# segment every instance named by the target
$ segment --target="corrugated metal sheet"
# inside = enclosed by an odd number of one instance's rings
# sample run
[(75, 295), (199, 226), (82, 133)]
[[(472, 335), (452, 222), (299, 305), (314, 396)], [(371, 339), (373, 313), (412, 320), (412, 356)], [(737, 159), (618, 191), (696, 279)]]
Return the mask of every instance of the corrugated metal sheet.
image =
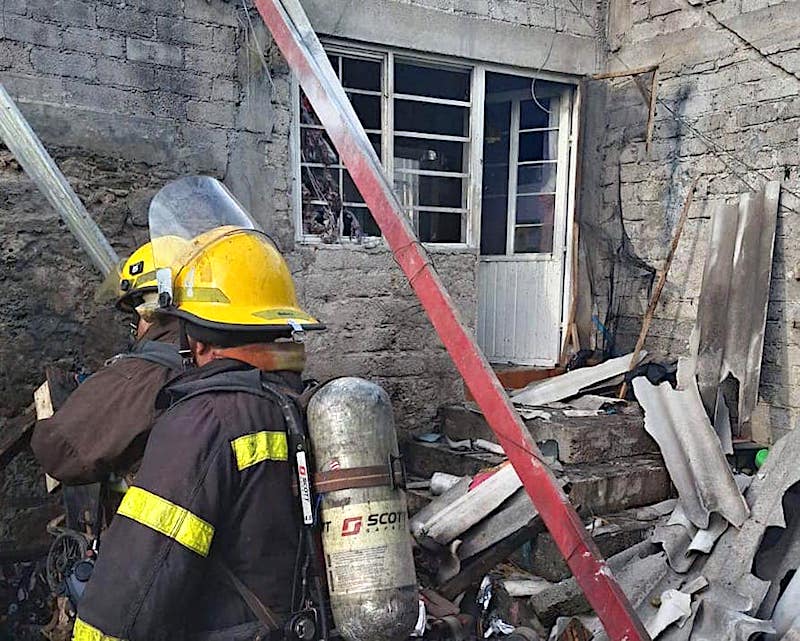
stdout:
[(637, 399), (645, 412), (645, 429), (658, 443), (673, 482), (678, 491), (685, 514), (697, 528), (709, 528), (709, 517), (712, 512), (717, 512), (738, 528), (748, 518), (749, 510), (732, 474), (717, 437), (704, 410), (694, 377), (683, 378), (681, 370), (686, 364), (682, 359), (679, 363), (678, 379), (685, 385), (684, 389), (673, 389), (667, 381), (655, 387), (643, 377), (633, 379), (633, 388)]
[(726, 421), (719, 418), (728, 415), (718, 406), (723, 402), (717, 386), (730, 375), (739, 381), (738, 419), (739, 423), (737, 436), (748, 438), (751, 434), (749, 424), (757, 403), (779, 199), (780, 181), (768, 182), (760, 192), (741, 195), (738, 207), (722, 205), (714, 212), (695, 331), (696, 343), (694, 349), (700, 393), (707, 413), (715, 422), (715, 427), (726, 450), (730, 452), (729, 435), (721, 432), (728, 429)]
[(479, 267), (479, 295), (478, 342), (490, 362), (543, 366), (553, 365), (558, 361), (563, 288), (563, 269), (561, 260), (481, 260)]

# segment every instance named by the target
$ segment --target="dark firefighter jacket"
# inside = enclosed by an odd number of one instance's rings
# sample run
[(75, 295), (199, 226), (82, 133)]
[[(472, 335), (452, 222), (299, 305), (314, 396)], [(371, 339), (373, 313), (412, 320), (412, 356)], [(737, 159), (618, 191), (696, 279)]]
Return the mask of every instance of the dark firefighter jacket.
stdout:
[[(142, 456), (150, 429), (158, 414), (155, 408), (155, 397), (167, 381), (177, 375), (180, 361), (177, 351), (177, 321), (172, 320), (168, 323), (152, 325), (129, 353), (115, 358), (106, 366), (90, 377), (71, 393), (62, 407), (50, 418), (37, 422), (31, 443), (35, 455), (47, 473), (68, 485), (84, 484), (105, 481), (111, 471), (123, 476)], [(164, 365), (171, 355), (172, 367)]]
[[(218, 566), (224, 564), (279, 617), (289, 615), (294, 565), (301, 528), (292, 487), (285, 420), (277, 404), (259, 394), (262, 379), (297, 393), (302, 389), (298, 373), (264, 373), (240, 361), (225, 358), (189, 372), (171, 382), (159, 397), (159, 403), (167, 402), (172, 406), (155, 423), (134, 486), (129, 489), (103, 541), (95, 570), (80, 604), (73, 638), (77, 641), (121, 640), (146, 641), (196, 639), (234, 641), (254, 640), (261, 625)], [(235, 383), (237, 391), (219, 391), (219, 386)]]

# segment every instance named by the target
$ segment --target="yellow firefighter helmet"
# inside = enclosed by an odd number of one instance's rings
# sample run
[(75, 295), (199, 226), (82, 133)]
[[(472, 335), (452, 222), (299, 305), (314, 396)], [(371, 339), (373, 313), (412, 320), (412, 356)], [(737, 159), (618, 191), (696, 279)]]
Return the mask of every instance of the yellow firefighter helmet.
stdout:
[(203, 233), (189, 243), (188, 251), (184, 251), (173, 281), (172, 307), (166, 311), (200, 326), (223, 331), (248, 331), (281, 333), (325, 329), (319, 321), (299, 307), (292, 278), (288, 266), (279, 251), (268, 236), (259, 231), (232, 226), (223, 226)]
[(157, 292), (156, 272), (152, 244), (149, 242), (137, 248), (124, 263), (120, 271), (118, 289), (117, 308), (127, 312), (131, 312), (142, 303), (144, 294)]

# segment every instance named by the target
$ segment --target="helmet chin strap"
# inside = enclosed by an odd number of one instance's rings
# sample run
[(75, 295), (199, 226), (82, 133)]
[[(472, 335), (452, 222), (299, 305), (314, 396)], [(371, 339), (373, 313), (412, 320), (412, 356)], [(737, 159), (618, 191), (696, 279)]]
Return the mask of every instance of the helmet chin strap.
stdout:
[(183, 370), (187, 370), (191, 368), (195, 365), (190, 345), (185, 321), (183, 318), (179, 318), (179, 353), (182, 359)]

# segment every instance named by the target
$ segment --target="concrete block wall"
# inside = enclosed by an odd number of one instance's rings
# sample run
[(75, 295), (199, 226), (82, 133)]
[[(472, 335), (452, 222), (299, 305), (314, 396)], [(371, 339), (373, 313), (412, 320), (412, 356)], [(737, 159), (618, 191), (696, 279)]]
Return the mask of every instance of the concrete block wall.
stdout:
[[(761, 402), (757, 430), (775, 435), (795, 426), (799, 412), (800, 332), (793, 327), (800, 307), (800, 284), (795, 277), (800, 253), (797, 238), (800, 197), (800, 97), (800, 3), (735, 0), (699, 4), (682, 1), (611, 0), (609, 9), (607, 67), (613, 70), (660, 63), (659, 96), (651, 151), (645, 152), (647, 108), (631, 80), (597, 81), (588, 83), (584, 146), (584, 187), (581, 211), (588, 234), (581, 235), (600, 266), (604, 265), (603, 234), (620, 237), (620, 215), (635, 255), (654, 269), (660, 269), (692, 177), (700, 176), (698, 190), (646, 346), (656, 357), (671, 358), (686, 354), (697, 310), (711, 213), (718, 202), (732, 200), (770, 179), (784, 181), (779, 216), (760, 392)], [(621, 351), (634, 346), (649, 293), (648, 278), (630, 278), (628, 284), (617, 288), (614, 301), (621, 306), (616, 347)], [(602, 310), (608, 301), (608, 263), (596, 283), (596, 302)], [(626, 274), (644, 273), (631, 266)]]
[[(310, 340), (309, 374), (322, 379), (346, 373), (374, 377), (387, 386), (395, 404), (398, 425), (403, 429), (428, 429), (439, 405), (462, 397), (461, 382), (390, 254), (384, 247), (318, 247), (295, 245), (289, 136), (292, 114), (290, 73), (256, 13), (248, 17), (240, 3), (212, 0), (111, 2), (15, 0), (4, 3), (0, 49), (0, 78), (122, 257), (147, 239), (146, 214), (150, 198), (169, 178), (201, 172), (223, 179), (277, 241), (291, 264), (303, 304), (325, 321), (331, 330)], [(0, 154), (0, 236), (4, 239), (0, 277), (9, 304), (0, 311), (0, 415), (11, 416), (27, 405), (49, 362), (92, 370), (125, 345), (127, 318), (92, 300), (100, 280), (69, 233), (5, 149)], [(468, 324), (474, 324), (476, 255), (471, 250), (433, 256)]]
[(515, 25), (541, 28), (557, 32), (567, 32), (571, 34), (591, 38), (596, 37), (597, 23), (597, 6), (589, 0), (492, 0), (398, 0), (401, 2), (467, 16)]

